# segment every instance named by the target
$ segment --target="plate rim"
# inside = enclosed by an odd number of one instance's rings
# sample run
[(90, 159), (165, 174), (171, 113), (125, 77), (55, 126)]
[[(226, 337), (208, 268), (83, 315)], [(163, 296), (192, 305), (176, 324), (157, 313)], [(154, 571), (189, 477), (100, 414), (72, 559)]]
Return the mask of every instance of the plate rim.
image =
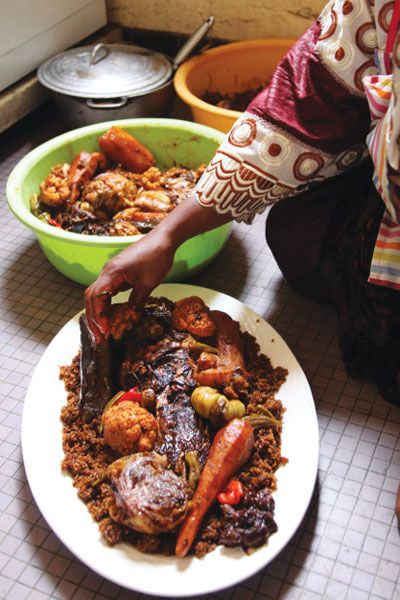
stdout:
[[(318, 473), (319, 441), (319, 432), (317, 414), (312, 391), (307, 378), (300, 364), (292, 351), (284, 339), (272, 325), (254, 310), (243, 302), (229, 295), (210, 288), (184, 283), (164, 283), (154, 289), (151, 295), (166, 295), (167, 290), (162, 293), (162, 288), (179, 288), (186, 291), (184, 295), (198, 295), (214, 293), (217, 297), (242, 305), (250, 313), (253, 318), (260, 319), (270, 327), (279, 339), (292, 359), (297, 363), (306, 389), (312, 401), (313, 408), (312, 415), (312, 429), (315, 447), (313, 464), (311, 465), (312, 475), (309, 480), (309, 487), (306, 500), (297, 523), (290, 535), (282, 546), (277, 548), (264, 564), (260, 566), (257, 564), (251, 569), (251, 563), (247, 564), (248, 568), (242, 576), (238, 568), (236, 576), (231, 579), (228, 584), (223, 584), (217, 587), (204, 588), (200, 591), (193, 591), (188, 590), (175, 592), (163, 591), (162, 595), (159, 591), (141, 586), (131, 586), (109, 573), (105, 574), (96, 564), (79, 549), (65, 541), (63, 535), (59, 533), (58, 520), (55, 524), (47, 518), (42, 496), (37, 491), (33, 473), (27, 466), (31, 462), (28, 451), (28, 411), (32, 401), (29, 401), (31, 386), (36, 373), (43, 362), (45, 363), (53, 343), (62, 331), (68, 327), (72, 327), (83, 310), (77, 313), (58, 331), (49, 344), (35, 367), (26, 393), (21, 423), (21, 445), (23, 462), (27, 480), (34, 500), (50, 529), (67, 548), (75, 556), (85, 565), (102, 577), (126, 589), (146, 594), (169, 598), (189, 597), (213, 593), (239, 584), (262, 570), (279, 555), (291, 540), (301, 524), (308, 509), (314, 492)], [(129, 292), (123, 292), (114, 297), (114, 301), (126, 300)], [(80, 502), (76, 489), (74, 488), (76, 499)], [(85, 506), (89, 519), (93, 519)], [(61, 477), (70, 477), (67, 475), (63, 475), (60, 468)], [(212, 552), (206, 556), (212, 556)]]

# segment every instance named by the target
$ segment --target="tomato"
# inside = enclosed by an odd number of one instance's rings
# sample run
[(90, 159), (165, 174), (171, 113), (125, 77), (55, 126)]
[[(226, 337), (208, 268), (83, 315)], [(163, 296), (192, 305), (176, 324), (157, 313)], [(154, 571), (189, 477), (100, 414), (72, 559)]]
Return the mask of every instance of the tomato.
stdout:
[(217, 495), (217, 500), (222, 504), (227, 504), (234, 505), (239, 503), (244, 494), (244, 489), (242, 483), (238, 480), (231, 479), (227, 485), (222, 492)]

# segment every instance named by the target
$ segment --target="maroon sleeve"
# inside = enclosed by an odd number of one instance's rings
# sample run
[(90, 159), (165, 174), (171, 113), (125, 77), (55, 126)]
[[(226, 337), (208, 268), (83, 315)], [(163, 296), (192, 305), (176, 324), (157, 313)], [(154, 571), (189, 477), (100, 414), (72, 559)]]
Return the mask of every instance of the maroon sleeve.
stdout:
[(269, 87), (259, 94), (248, 107), (248, 111), (287, 131), (304, 143), (329, 153), (339, 153), (354, 145), (364, 141), (369, 129), (370, 118), (367, 100), (362, 96), (356, 95), (343, 86), (327, 69), (322, 62), (317, 50), (317, 43), (320, 37), (321, 25), (317, 21), (291, 49), (277, 67), (271, 80)]
[(336, 175), (354, 165), (368, 153), (365, 141), (370, 125), (370, 116), (363, 85), (363, 77), (377, 72), (373, 59), (377, 43), (376, 30), (367, 0), (332, 0), (325, 7), (318, 20), (291, 49), (276, 68), (269, 86), (255, 98), (227, 135), (196, 187), (198, 201), (204, 206), (212, 206), (220, 213), (230, 212), (235, 219), (250, 223), (256, 213), (263, 212), (267, 206), (285, 197), (296, 195), (312, 184)]

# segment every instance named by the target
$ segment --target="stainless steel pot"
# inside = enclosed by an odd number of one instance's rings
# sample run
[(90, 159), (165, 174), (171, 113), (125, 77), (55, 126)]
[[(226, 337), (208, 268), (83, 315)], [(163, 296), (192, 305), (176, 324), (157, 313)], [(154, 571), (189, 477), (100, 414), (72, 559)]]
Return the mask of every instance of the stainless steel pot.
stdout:
[(54, 56), (39, 67), (38, 78), (41, 84), (50, 90), (63, 115), (73, 128), (104, 121), (128, 118), (165, 116), (169, 114), (174, 97), (173, 79), (176, 68), (191, 54), (198, 44), (207, 34), (214, 22), (213, 17), (209, 17), (186, 42), (173, 60), (162, 54), (137, 46), (126, 44), (102, 44), (75, 48)]
[(167, 116), (170, 112), (174, 98), (174, 92), (172, 79), (161, 87), (144, 95), (129, 98), (125, 96), (108, 99), (81, 98), (52, 91), (52, 95), (65, 119), (71, 127), (79, 127), (105, 121), (129, 118), (150, 117)]

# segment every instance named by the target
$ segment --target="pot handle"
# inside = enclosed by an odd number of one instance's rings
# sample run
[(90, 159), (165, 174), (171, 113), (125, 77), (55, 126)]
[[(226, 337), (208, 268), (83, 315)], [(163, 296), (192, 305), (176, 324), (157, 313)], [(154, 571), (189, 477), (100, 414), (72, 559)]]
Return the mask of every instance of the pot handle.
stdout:
[(214, 23), (214, 17), (210, 16), (191, 36), (185, 43), (174, 58), (173, 61), (173, 68), (176, 69), (183, 63), (193, 50), (198, 44), (207, 34), (213, 25)]
[(95, 99), (87, 99), (86, 102), (87, 106), (94, 109), (109, 109), (118, 108), (122, 107), (126, 105), (128, 101), (128, 97), (122, 97), (118, 100), (112, 100), (108, 101), (103, 99), (99, 101)]
[(90, 65), (94, 65), (102, 60), (107, 56), (109, 51), (107, 47), (104, 43), (99, 43), (94, 46), (90, 56)]

